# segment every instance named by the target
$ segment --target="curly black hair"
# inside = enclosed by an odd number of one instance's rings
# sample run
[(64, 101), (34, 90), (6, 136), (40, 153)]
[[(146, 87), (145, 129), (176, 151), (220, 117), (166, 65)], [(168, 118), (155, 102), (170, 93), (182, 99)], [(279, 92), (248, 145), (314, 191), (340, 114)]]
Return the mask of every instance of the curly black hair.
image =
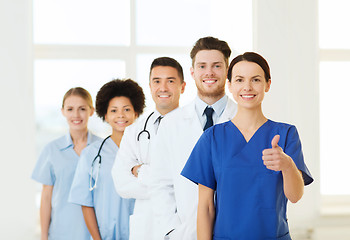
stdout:
[(137, 115), (140, 116), (143, 112), (145, 105), (145, 96), (142, 89), (138, 84), (138, 83), (130, 79), (115, 79), (103, 85), (96, 95), (96, 111), (97, 115), (105, 122), (105, 115), (106, 115), (110, 100), (114, 98), (114, 97), (118, 97), (123, 96), (129, 98)]

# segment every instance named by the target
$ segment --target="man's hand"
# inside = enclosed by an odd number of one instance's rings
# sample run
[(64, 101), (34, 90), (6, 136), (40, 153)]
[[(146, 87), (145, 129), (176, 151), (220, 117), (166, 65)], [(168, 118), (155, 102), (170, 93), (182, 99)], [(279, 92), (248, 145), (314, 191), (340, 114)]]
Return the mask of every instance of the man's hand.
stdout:
[(136, 177), (138, 177), (139, 168), (144, 164), (142, 164), (134, 166), (131, 170), (132, 174)]

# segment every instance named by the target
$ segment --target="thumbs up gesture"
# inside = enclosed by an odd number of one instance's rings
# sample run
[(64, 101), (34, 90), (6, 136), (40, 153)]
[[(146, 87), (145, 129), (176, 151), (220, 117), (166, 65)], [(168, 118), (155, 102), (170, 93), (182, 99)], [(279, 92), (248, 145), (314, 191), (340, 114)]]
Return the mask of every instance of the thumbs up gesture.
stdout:
[(267, 149), (263, 150), (262, 155), (262, 159), (264, 164), (268, 169), (276, 171), (283, 171), (288, 169), (292, 166), (293, 162), (293, 161), (289, 156), (284, 153), (281, 147), (280, 148), (278, 144), (280, 137), (280, 135), (275, 135), (272, 140), (271, 143), (272, 148)]

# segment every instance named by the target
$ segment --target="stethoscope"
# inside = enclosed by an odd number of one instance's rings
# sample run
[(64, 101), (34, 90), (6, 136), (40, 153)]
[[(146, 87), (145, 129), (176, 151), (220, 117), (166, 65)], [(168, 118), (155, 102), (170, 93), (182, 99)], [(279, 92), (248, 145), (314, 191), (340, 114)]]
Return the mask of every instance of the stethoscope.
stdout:
[[(91, 166), (90, 179), (90, 183), (89, 190), (91, 191), (96, 188), (100, 169), (102, 160), (100, 153), (104, 144), (107, 139), (111, 137), (112, 136), (109, 136), (103, 140), (99, 148), (98, 152), (96, 156), (92, 162)], [(144, 133), (148, 134), (147, 135), (148, 140), (149, 140), (151, 135), (150, 134), (148, 130), (146, 129), (147, 127), (148, 122), (150, 118), (154, 113), (153, 111), (147, 118), (144, 125), (144, 129), (141, 131), (139, 133), (137, 137), (137, 141), (140, 141), (140, 136)], [(93, 168), (94, 164), (97, 159), (98, 159), (98, 167), (94, 186), (92, 186), (93, 172)]]
[[(97, 187), (97, 183), (100, 169), (102, 160), (100, 153), (104, 144), (107, 139), (111, 137), (111, 135), (107, 137), (102, 141), (102, 142), (99, 148), (98, 152), (96, 156), (92, 162), (91, 166), (90, 181), (90, 186), (89, 190), (91, 191)], [(93, 168), (95, 162), (98, 158), (98, 165), (97, 174), (95, 179), (95, 183), (93, 187), (92, 184)]]
[(148, 134), (147, 135), (147, 138), (150, 139), (150, 135), (151, 136), (149, 132), (146, 128), (149, 120), (150, 118), (154, 113), (153, 111), (147, 118), (144, 125), (144, 129), (141, 131), (139, 133), (137, 137), (137, 141), (140, 141), (140, 136), (144, 133)]

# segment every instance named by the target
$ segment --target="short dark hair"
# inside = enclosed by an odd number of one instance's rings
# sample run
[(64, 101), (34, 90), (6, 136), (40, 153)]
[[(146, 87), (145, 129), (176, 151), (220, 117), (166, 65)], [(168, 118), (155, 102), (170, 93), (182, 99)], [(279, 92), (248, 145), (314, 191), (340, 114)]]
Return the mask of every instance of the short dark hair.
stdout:
[(84, 99), (87, 103), (90, 108), (93, 109), (93, 108), (92, 98), (89, 92), (85, 89), (81, 87), (76, 87), (69, 89), (65, 94), (63, 98), (62, 104), (62, 108), (64, 108), (64, 104), (66, 99), (71, 96), (78, 96)]
[(121, 96), (129, 98), (133, 106), (135, 112), (138, 116), (142, 114), (145, 106), (145, 96), (142, 89), (138, 84), (138, 83), (130, 79), (115, 79), (103, 85), (96, 95), (96, 113), (104, 122), (110, 100), (116, 97), (121, 97)]
[(226, 66), (228, 66), (228, 61), (231, 54), (231, 50), (227, 43), (225, 41), (209, 36), (201, 38), (196, 42), (191, 51), (190, 56), (192, 60), (192, 66), (194, 66), (195, 58), (196, 55), (199, 51), (204, 50), (217, 50), (221, 52), (224, 55)]
[(184, 82), (184, 78), (183, 71), (182, 67), (179, 62), (172, 58), (168, 57), (161, 57), (154, 59), (151, 65), (150, 70), (150, 76), (151, 74), (152, 69), (158, 66), (167, 66), (172, 67), (176, 69), (180, 78), (182, 84)]
[(239, 55), (232, 60), (228, 69), (228, 78), (229, 82), (231, 82), (232, 74), (232, 70), (235, 64), (236, 64), (239, 62), (244, 61), (253, 62), (257, 64), (261, 67), (264, 72), (266, 82), (268, 82), (271, 78), (270, 69), (268, 63), (262, 56), (257, 53), (253, 52), (246, 52), (243, 54)]

